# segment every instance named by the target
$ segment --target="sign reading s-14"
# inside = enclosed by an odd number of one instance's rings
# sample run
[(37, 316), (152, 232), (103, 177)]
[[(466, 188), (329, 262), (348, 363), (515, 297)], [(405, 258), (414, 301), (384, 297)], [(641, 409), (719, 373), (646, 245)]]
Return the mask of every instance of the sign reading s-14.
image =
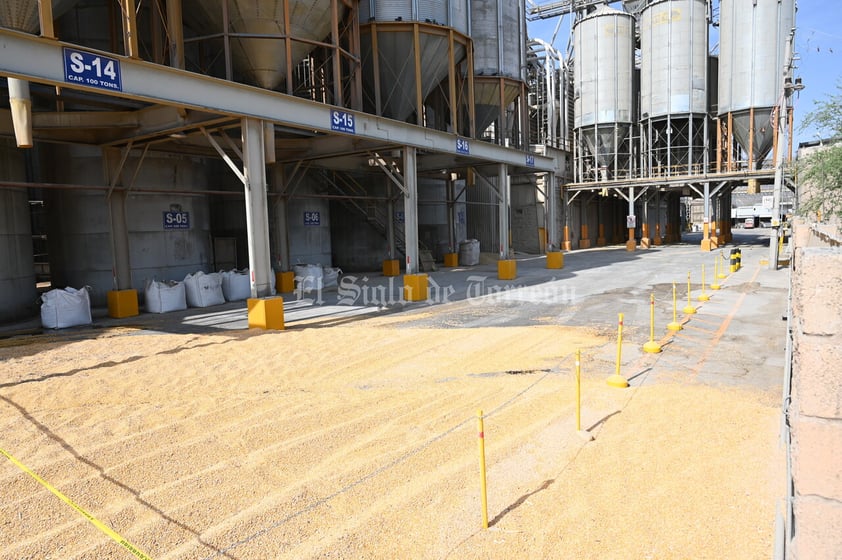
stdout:
[(76, 83), (107, 90), (122, 91), (120, 65), (119, 60), (97, 54), (65, 47), (63, 49), (65, 76), (65, 81), (69, 83)]

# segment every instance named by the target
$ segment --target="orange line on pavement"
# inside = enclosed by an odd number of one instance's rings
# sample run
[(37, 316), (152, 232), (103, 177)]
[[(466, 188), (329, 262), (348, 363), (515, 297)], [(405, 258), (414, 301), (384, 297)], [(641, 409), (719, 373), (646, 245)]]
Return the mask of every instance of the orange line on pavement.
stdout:
[[(710, 355), (729, 327), (731, 322), (747, 296), (747, 292), (743, 292), (735, 303), (732, 309), (715, 333), (702, 357), (693, 370), (694, 374), (698, 374)], [(754, 283), (762, 268), (758, 267), (751, 279), (750, 283)]]

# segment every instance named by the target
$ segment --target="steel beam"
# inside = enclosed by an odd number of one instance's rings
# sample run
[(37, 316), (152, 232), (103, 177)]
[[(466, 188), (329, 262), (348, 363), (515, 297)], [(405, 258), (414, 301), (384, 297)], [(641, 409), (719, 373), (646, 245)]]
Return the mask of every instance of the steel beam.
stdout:
[[(355, 137), (384, 141), (391, 144), (457, 155), (466, 155), (481, 160), (542, 172), (555, 172), (555, 159), (472, 139), (457, 151), (457, 135), (408, 124), (365, 113), (347, 110), (263, 89), (86, 48), (81, 49), (119, 60), (123, 91), (104, 90), (65, 80), (63, 48), (81, 48), (71, 44), (38, 37), (4, 28), (0, 30), (0, 75), (112, 96), (191, 108), (235, 116), (263, 120), (309, 131), (330, 134), (347, 134)], [(331, 131), (335, 110), (340, 110), (354, 119), (354, 133)]]

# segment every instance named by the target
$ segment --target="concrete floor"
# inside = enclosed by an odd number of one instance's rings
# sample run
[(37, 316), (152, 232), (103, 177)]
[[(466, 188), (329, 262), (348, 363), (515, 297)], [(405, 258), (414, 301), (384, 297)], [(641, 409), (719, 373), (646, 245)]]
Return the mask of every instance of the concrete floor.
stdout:
[[(318, 293), (284, 294), (286, 328), (322, 328), (358, 320), (371, 314), (405, 313), (399, 328), (466, 328), (482, 326), (522, 326), (551, 324), (590, 327), (615, 339), (619, 312), (625, 314), (621, 373), (633, 384), (655, 381), (661, 376), (691, 376), (699, 382), (773, 389), (782, 385), (789, 272), (786, 267), (774, 272), (759, 263), (768, 257), (768, 230), (734, 230), (734, 242), (722, 251), (707, 253), (699, 251), (699, 234), (687, 234), (683, 243), (630, 252), (619, 246), (567, 252), (563, 270), (547, 270), (543, 256), (517, 256), (517, 279), (498, 281), (495, 264), (443, 269), (429, 273), (430, 298), (427, 302), (402, 302), (402, 278), (385, 278), (379, 273), (346, 273), (338, 286)], [(50, 332), (55, 336), (72, 338), (89, 329), (125, 326), (172, 333), (199, 333), (248, 328), (244, 302), (233, 302), (218, 306), (163, 314), (147, 314), (125, 319), (108, 318), (105, 309), (93, 309), (94, 325)], [(742, 269), (720, 281), (722, 288), (716, 292), (709, 287), (714, 278), (714, 262), (721, 253), (727, 273), (729, 251), (734, 247), (742, 248)], [(588, 367), (613, 374), (616, 358), (616, 341), (599, 348)], [(31, 336), (41, 334), (39, 318), (0, 327), (0, 336)], [(661, 354), (645, 354), (641, 347), (649, 338), (649, 295), (655, 293), (655, 338), (665, 349)], [(672, 284), (676, 282), (678, 319), (687, 323), (674, 337), (664, 326), (673, 319)], [(691, 302), (699, 312), (685, 317), (688, 271), (691, 276)], [(712, 297), (708, 302), (699, 302), (703, 263), (706, 269), (706, 293)]]

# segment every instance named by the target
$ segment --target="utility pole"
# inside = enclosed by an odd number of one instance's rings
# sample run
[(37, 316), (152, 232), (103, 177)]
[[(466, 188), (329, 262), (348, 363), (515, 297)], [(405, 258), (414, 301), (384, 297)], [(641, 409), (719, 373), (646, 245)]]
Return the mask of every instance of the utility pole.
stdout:
[(783, 173), (785, 160), (784, 153), (784, 139), (787, 132), (786, 120), (788, 113), (789, 100), (793, 90), (800, 90), (804, 87), (799, 81), (794, 84), (792, 79), (793, 61), (793, 45), (795, 29), (791, 30), (787, 39), (783, 71), (783, 86), (778, 109), (777, 122), (777, 147), (775, 161), (775, 172), (773, 192), (772, 223), (769, 251), (769, 270), (777, 270), (779, 257), (780, 211), (783, 183)]

